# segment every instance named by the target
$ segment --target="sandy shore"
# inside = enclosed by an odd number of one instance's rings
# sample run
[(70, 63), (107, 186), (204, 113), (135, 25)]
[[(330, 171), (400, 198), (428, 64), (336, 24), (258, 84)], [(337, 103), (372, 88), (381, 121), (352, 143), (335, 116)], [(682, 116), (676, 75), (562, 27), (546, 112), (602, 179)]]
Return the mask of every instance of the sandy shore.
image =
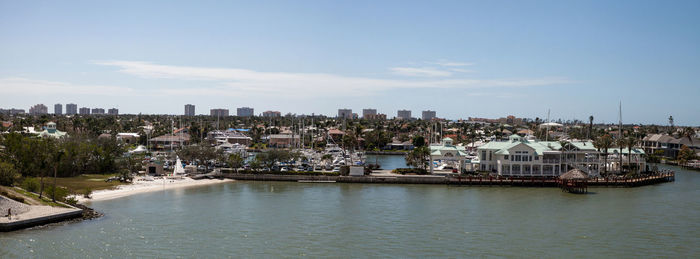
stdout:
[(106, 200), (123, 197), (136, 194), (157, 191), (168, 189), (182, 188), (189, 187), (206, 185), (224, 183), (234, 181), (229, 179), (225, 179), (221, 180), (217, 179), (206, 179), (196, 180), (185, 177), (181, 179), (158, 179), (151, 181), (141, 181), (135, 178), (133, 184), (123, 185), (118, 186), (116, 189), (110, 190), (103, 190), (92, 192), (91, 199), (87, 199), (81, 196), (76, 197), (81, 204), (86, 202)]

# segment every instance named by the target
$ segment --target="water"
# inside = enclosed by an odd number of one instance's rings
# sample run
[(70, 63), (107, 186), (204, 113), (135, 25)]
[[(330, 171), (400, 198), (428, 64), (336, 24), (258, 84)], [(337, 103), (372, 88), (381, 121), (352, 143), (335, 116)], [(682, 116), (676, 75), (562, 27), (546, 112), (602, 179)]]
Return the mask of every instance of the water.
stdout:
[(367, 155), (366, 163), (378, 163), (381, 165), (381, 169), (392, 170), (398, 168), (406, 168), (410, 167), (406, 165), (405, 156), (401, 155)]
[(157, 192), (93, 203), (94, 208), (105, 213), (105, 217), (96, 220), (0, 234), (0, 258), (53, 257), (203, 257), (210, 258), (233, 257), (533, 257), (541, 258), (634, 257), (697, 257), (700, 251), (700, 173), (673, 168), (677, 171), (676, 182), (636, 188), (591, 188), (592, 195), (575, 195), (561, 192), (556, 188), (461, 187), (429, 185), (316, 184), (281, 182), (236, 182), (218, 185)]

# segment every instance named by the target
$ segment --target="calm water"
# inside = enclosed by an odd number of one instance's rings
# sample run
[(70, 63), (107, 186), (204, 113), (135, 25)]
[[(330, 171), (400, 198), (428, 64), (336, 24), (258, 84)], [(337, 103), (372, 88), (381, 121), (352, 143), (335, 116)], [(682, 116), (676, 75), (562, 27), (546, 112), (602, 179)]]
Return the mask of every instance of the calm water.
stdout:
[(700, 252), (700, 173), (677, 169), (677, 182), (637, 188), (594, 188), (591, 195), (571, 195), (552, 188), (465, 187), (430, 185), (313, 184), (277, 182), (240, 182), (144, 194), (114, 200), (92, 203), (93, 207), (105, 213), (105, 217), (96, 220), (0, 234), (0, 258), (57, 257), (306, 257), (463, 257), (469, 256), (558, 258), (563, 257), (698, 257)]
[(390, 170), (398, 168), (408, 168), (405, 161), (405, 156), (401, 155), (367, 155), (366, 163), (378, 163), (381, 165), (381, 169), (385, 169)]

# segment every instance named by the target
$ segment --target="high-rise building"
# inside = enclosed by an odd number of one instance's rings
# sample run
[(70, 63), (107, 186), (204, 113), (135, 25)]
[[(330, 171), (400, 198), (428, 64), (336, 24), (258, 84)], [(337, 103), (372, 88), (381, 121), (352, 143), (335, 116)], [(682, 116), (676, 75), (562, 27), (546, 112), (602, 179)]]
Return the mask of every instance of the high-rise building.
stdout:
[(397, 114), (397, 118), (400, 119), (411, 119), (411, 111), (409, 110), (398, 110)]
[(267, 111), (263, 112), (263, 117), (281, 117), (281, 112), (277, 111)]
[(377, 113), (377, 110), (375, 109), (363, 109), (362, 114), (362, 118), (367, 119), (373, 117), (375, 117)]
[(227, 109), (223, 109), (219, 108), (221, 109), (210, 109), (210, 115), (216, 117), (228, 117), (229, 115), (229, 110)]
[(422, 119), (428, 121), (433, 119), (436, 118), (436, 113), (435, 111), (427, 110), (426, 111), (422, 111)]
[(30, 106), (29, 113), (32, 115), (37, 115), (48, 114), (48, 107), (43, 104), (38, 104), (31, 107)]
[(0, 114), (15, 115), (21, 115), (25, 114), (25, 110), (23, 109), (18, 109), (12, 108), (10, 109), (0, 109)]
[(338, 109), (338, 113), (337, 117), (340, 118), (347, 118), (351, 119), (352, 117), (352, 109)]
[(55, 104), (54, 107), (54, 114), (57, 115), (62, 115), (63, 113), (63, 108), (62, 104)]
[(102, 108), (94, 108), (91, 110), (91, 114), (96, 115), (103, 115), (105, 114), (105, 110)]
[(185, 110), (184, 115), (187, 116), (195, 116), (195, 105), (190, 104), (186, 104), (185, 106)]
[(108, 109), (108, 114), (111, 115), (117, 115), (119, 114), (119, 110), (116, 108), (110, 108), (112, 109)]
[(84, 115), (90, 115), (90, 108), (85, 107), (81, 107), (79, 110), (79, 114)]
[(242, 117), (249, 117), (254, 115), (254, 109), (249, 107), (240, 107), (242, 108), (237, 108), (237, 116)]
[(66, 115), (74, 115), (78, 113), (78, 111), (77, 104), (71, 103), (70, 103), (66, 105)]

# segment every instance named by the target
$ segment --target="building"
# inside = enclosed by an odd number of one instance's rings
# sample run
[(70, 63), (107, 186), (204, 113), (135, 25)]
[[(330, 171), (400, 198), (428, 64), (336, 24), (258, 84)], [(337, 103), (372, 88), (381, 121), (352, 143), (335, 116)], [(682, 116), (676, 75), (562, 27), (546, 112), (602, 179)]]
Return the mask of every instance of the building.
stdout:
[(430, 173), (433, 174), (435, 169), (440, 170), (447, 170), (451, 173), (453, 169), (459, 170), (456, 172), (466, 171), (466, 166), (467, 156), (468, 154), (464, 146), (457, 146), (453, 144), (453, 139), (447, 137), (443, 139), (441, 144), (437, 145), (430, 145), (430, 161), (429, 165), (433, 165), (435, 161), (439, 165), (436, 169), (434, 166), (430, 166)]
[(650, 134), (643, 138), (641, 145), (644, 150), (646, 154), (655, 154), (666, 157), (670, 158), (675, 159), (683, 146), (687, 146), (691, 149), (696, 153), (700, 153), (700, 139), (693, 137), (689, 140), (687, 137), (675, 138), (669, 135), (665, 134)]
[(269, 136), (269, 145), (270, 147), (281, 148), (285, 148), (292, 147), (298, 145), (300, 141), (300, 137), (299, 135), (287, 134), (273, 134)]
[(46, 125), (46, 128), (42, 131), (38, 133), (39, 136), (43, 138), (49, 137), (54, 138), (62, 138), (68, 135), (66, 134), (68, 133), (60, 131), (56, 129), (56, 123), (52, 122), (48, 122)]
[(187, 116), (195, 116), (195, 105), (190, 104), (186, 104), (184, 108), (185, 108), (184, 115)]
[(228, 117), (229, 115), (229, 110), (227, 109), (223, 109), (219, 108), (221, 109), (210, 109), (210, 116), (217, 117)]
[(0, 114), (13, 115), (20, 115), (25, 114), (25, 110), (23, 109), (16, 109), (12, 108), (10, 109), (0, 109)]
[(32, 115), (39, 115), (48, 114), (48, 107), (42, 104), (38, 104), (33, 106), (29, 109), (29, 113)]
[(351, 119), (353, 115), (352, 110), (353, 109), (338, 109), (338, 113), (337, 117), (340, 118), (346, 118)]
[(237, 108), (237, 116), (242, 117), (249, 117), (254, 116), (254, 109), (249, 107), (240, 107), (242, 108)]
[(377, 114), (377, 110), (375, 109), (363, 109), (362, 113), (362, 117), (363, 119), (367, 119), (374, 118)]
[(397, 115), (397, 119), (405, 119), (407, 120), (412, 118), (411, 115), (411, 111), (409, 110), (398, 110)]
[(372, 120), (386, 120), (387, 118), (386, 114), (375, 114), (377, 115), (373, 115), (367, 116), (366, 120), (367, 119)]
[(149, 145), (156, 150), (161, 150), (176, 149), (180, 147), (185, 146), (190, 144), (190, 138), (191, 138), (189, 134), (182, 131), (172, 134), (168, 134), (149, 139)]
[(281, 117), (281, 112), (277, 111), (268, 111), (270, 110), (263, 112), (263, 117)]
[(81, 107), (79, 110), (79, 114), (82, 115), (90, 115), (90, 108), (85, 107)]
[(73, 115), (78, 114), (78, 111), (77, 104), (70, 103), (66, 105), (66, 115)]
[(102, 108), (94, 108), (91, 110), (91, 114), (96, 115), (103, 115), (105, 114), (105, 110)]
[(63, 108), (62, 104), (55, 104), (54, 107), (54, 114), (57, 115), (62, 115), (63, 113)]
[(116, 108), (110, 108), (112, 109), (108, 109), (108, 114), (111, 115), (119, 115), (119, 110)]
[(436, 113), (435, 111), (427, 110), (426, 111), (422, 111), (422, 120), (424, 120), (428, 121), (432, 120), (436, 118)]
[(572, 169), (578, 169), (593, 177), (598, 176), (604, 170), (609, 172), (619, 170), (619, 155), (623, 156), (623, 166), (630, 161), (641, 170), (645, 170), (646, 163), (644, 157), (644, 151), (640, 149), (633, 149), (631, 153), (632, 158), (625, 157), (629, 154), (627, 149), (608, 149), (607, 170), (604, 163), (604, 154), (598, 151), (591, 141), (573, 141), (569, 142), (528, 140), (512, 134), (507, 141), (492, 141), (478, 148), (477, 152), (480, 162), (480, 170), (494, 172), (499, 175), (508, 176), (533, 177), (556, 177)]

